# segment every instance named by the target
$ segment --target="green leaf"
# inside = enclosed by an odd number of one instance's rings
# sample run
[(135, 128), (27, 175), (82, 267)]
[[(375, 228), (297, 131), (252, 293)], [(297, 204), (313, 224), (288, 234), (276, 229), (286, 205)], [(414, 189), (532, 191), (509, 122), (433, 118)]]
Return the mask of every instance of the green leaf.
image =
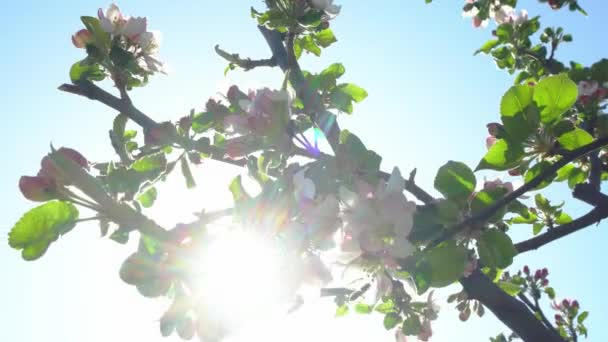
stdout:
[(561, 225), (567, 224), (573, 221), (572, 217), (569, 215), (563, 212), (560, 212), (555, 219), (555, 223)]
[(300, 42), (302, 49), (310, 52), (317, 56), (321, 56), (321, 50), (319, 46), (315, 43), (312, 37), (308, 35), (300, 39)]
[(511, 296), (515, 296), (519, 294), (522, 290), (521, 286), (518, 285), (511, 282), (505, 281), (499, 281), (497, 285), (505, 292)]
[(512, 87), (506, 92), (501, 101), (501, 119), (510, 138), (515, 142), (523, 141), (538, 128), (539, 122), (539, 115), (536, 106), (531, 106), (533, 95), (533, 88), (527, 85), (517, 85)]
[(375, 311), (383, 314), (387, 314), (393, 312), (397, 311), (396, 310), (394, 303), (390, 298), (389, 300), (383, 303), (378, 304), (374, 309)]
[(340, 63), (334, 63), (322, 71), (319, 75), (319, 84), (321, 89), (330, 89), (336, 85), (336, 80), (342, 76), (345, 72), (344, 66)]
[(568, 177), (568, 185), (572, 190), (577, 184), (584, 183), (588, 176), (588, 171), (584, 171), (580, 168), (574, 168), (570, 173)]
[(541, 232), (545, 225), (541, 222), (538, 222), (533, 224), (533, 235), (535, 236), (539, 234)]
[(582, 324), (585, 320), (588, 317), (589, 313), (588, 311), (583, 311), (577, 318), (577, 320), (578, 324)]
[(397, 326), (402, 320), (401, 316), (395, 313), (389, 313), (385, 315), (383, 322), (383, 324), (386, 330), (390, 330)]
[(513, 257), (518, 253), (516, 248), (515, 248), (511, 239), (506, 233), (498, 229), (490, 229), (481, 234), (477, 241), (478, 253), (483, 264), (488, 267), (504, 269), (513, 263)]
[(476, 55), (482, 52), (486, 54), (488, 54), (493, 48), (497, 46), (500, 42), (498, 39), (493, 39), (495, 40), (488, 40), (473, 54)]
[(346, 315), (349, 311), (349, 309), (347, 305), (344, 304), (340, 306), (336, 309), (335, 317), (342, 317)]
[(608, 82), (608, 59), (603, 59), (598, 62), (592, 65), (591, 68), (591, 78), (601, 84)]
[(188, 162), (187, 158), (183, 157), (185, 158), (181, 158), (181, 168), (182, 174), (186, 182), (186, 187), (189, 189), (196, 187), (196, 184), (192, 174), (190, 166)]
[(517, 85), (512, 87), (506, 92), (502, 98), (500, 106), (501, 115), (509, 117), (522, 112), (532, 103), (533, 95), (533, 88), (527, 85)]
[(77, 208), (72, 204), (68, 202), (56, 201), (51, 201), (32, 209), (22, 216), (9, 233), (9, 238), (8, 242), (11, 247), (18, 250), (22, 250), (22, 256), (24, 260), (32, 261), (41, 257), (46, 251), (52, 242), (56, 241), (58, 237), (72, 230), (75, 225), (79, 215)]
[(404, 322), (401, 328), (402, 332), (407, 336), (411, 336), (419, 334), (420, 331), (422, 326), (419, 317), (416, 315), (410, 315)]
[(540, 115), (542, 123), (550, 123), (560, 118), (560, 116), (573, 106), (577, 99), (578, 95), (578, 86), (564, 74), (560, 74), (545, 78), (536, 85), (533, 98), (537, 105), (541, 111)]
[(568, 179), (571, 173), (576, 167), (572, 164), (568, 164), (557, 171), (557, 176), (554, 181), (560, 182), (564, 181)]
[(73, 64), (69, 72), (71, 81), (75, 83), (86, 80), (99, 81), (103, 80), (106, 76), (98, 64), (88, 64), (83, 61), (80, 61)]
[(439, 169), (434, 182), (434, 186), (445, 198), (450, 199), (466, 198), (472, 193), (476, 185), (476, 179), (474, 173), (468, 166), (463, 163), (454, 161), (450, 161)]
[(467, 251), (465, 247), (459, 245), (454, 241), (450, 241), (441, 244), (427, 252), (427, 259), (431, 268), (431, 285), (434, 287), (443, 287), (451, 284), (459, 279), (463, 275), (467, 260)]
[(521, 144), (514, 143), (510, 143), (503, 139), (499, 139), (489, 150), (476, 168), (476, 171), (487, 169), (501, 171), (508, 170), (518, 165), (524, 156), (524, 151)]
[(145, 156), (137, 160), (131, 165), (131, 169), (141, 173), (146, 172), (155, 171), (163, 169), (167, 166), (167, 161), (164, 153), (161, 152), (146, 156)]
[(137, 197), (137, 201), (141, 203), (141, 204), (144, 208), (148, 208), (152, 207), (157, 197), (157, 192), (156, 188), (152, 187), (148, 189), (143, 193)]
[(124, 227), (120, 227), (112, 233), (109, 238), (114, 241), (123, 245), (128, 243), (129, 239), (130, 230)]
[(357, 303), (355, 306), (355, 311), (360, 314), (368, 314), (372, 312), (373, 306), (368, 305), (364, 303)]
[(551, 300), (555, 299), (556, 296), (555, 291), (552, 287), (546, 287), (544, 291), (546, 291), (545, 292)]
[(332, 30), (328, 28), (320, 31), (316, 33), (315, 38), (316, 44), (324, 48), (326, 48), (337, 41), (337, 40)]
[(229, 186), (229, 190), (230, 190), (233, 196), (234, 202), (238, 202), (249, 199), (251, 198), (244, 188), (242, 184), (242, 178), (240, 174), (239, 176), (235, 177)]
[(576, 149), (587, 145), (593, 142), (593, 136), (586, 131), (580, 128), (576, 128), (573, 130), (565, 133), (558, 137), (558, 141), (562, 147), (567, 150), (571, 151)]
[[(508, 190), (503, 187), (497, 187), (499, 188), (478, 191), (475, 196), (472, 200), (470, 205), (472, 214), (476, 214), (485, 210), (507, 194)], [(503, 207), (497, 211), (489, 220), (490, 222), (494, 222), (501, 219), (507, 213), (507, 208)]]
[(367, 91), (360, 87), (352, 83), (348, 83), (346, 84), (342, 84), (337, 87), (345, 94), (348, 95), (351, 99), (357, 103), (358, 103), (364, 100), (368, 95)]
[(110, 45), (110, 35), (102, 27), (98, 18), (87, 16), (82, 16), (81, 20), (89, 32), (91, 32), (95, 40), (95, 44), (101, 51), (105, 51)]
[[(543, 161), (536, 164), (525, 173), (524, 179), (525, 183), (528, 183), (537, 177), (548, 169), (552, 167), (551, 163), (547, 161)], [(550, 185), (554, 177), (552, 176), (547, 178), (534, 189), (537, 190), (544, 188), (549, 185)]]

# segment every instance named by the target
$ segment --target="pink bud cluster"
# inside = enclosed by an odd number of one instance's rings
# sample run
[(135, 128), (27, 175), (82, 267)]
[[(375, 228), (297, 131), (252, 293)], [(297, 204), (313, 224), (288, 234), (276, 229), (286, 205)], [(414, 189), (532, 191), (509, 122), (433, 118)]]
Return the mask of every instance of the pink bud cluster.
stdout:
[[(58, 198), (59, 193), (59, 189), (65, 185), (69, 185), (69, 180), (63, 178), (52, 159), (46, 155), (41, 161), (41, 168), (36, 176), (22, 176), (19, 181), (19, 188), (25, 198), (34, 201), (43, 202)], [(65, 157), (72, 160), (82, 167), (88, 170), (89, 166), (87, 159), (74, 149), (63, 147), (55, 151)]]
[(580, 81), (578, 85), (578, 89), (579, 95), (578, 100), (582, 105), (586, 105), (591, 102), (595, 100), (599, 102), (607, 98), (608, 94), (607, 84), (600, 85), (597, 81), (592, 80), (588, 81)]

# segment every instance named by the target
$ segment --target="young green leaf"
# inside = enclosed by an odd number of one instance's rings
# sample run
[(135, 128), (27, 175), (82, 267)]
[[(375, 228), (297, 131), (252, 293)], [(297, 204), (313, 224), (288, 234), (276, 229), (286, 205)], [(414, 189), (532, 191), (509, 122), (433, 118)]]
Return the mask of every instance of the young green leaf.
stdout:
[(24, 260), (31, 261), (40, 258), (46, 251), (51, 243), (57, 240), (58, 237), (72, 230), (76, 223), (79, 213), (76, 207), (72, 204), (68, 202), (58, 201), (51, 201), (32, 209), (22, 216), (9, 233), (9, 246), (18, 250), (22, 250), (22, 256)]

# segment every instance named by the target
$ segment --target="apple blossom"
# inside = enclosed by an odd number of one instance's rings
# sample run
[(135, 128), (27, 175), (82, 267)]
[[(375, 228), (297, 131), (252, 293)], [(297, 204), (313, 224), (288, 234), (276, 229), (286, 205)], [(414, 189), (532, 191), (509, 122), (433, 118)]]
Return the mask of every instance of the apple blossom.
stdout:
[(402, 331), (401, 329), (397, 329), (395, 333), (395, 338), (396, 342), (407, 342), (407, 340), (406, 336)]
[(86, 29), (82, 29), (75, 33), (72, 37), (72, 41), (74, 46), (78, 48), (85, 48), (88, 43), (92, 42), (92, 33)]
[[(62, 178), (61, 174), (56, 168), (55, 164), (49, 156), (45, 156), (41, 161), (41, 168), (37, 175), (39, 177), (46, 178), (58, 183), (69, 185), (68, 180)], [(70, 159), (83, 168), (89, 171), (89, 164), (86, 158), (76, 150), (70, 148), (62, 147), (55, 152), (59, 153)]]
[(333, 17), (337, 16), (340, 12), (341, 8), (341, 6), (333, 4), (333, 0), (311, 0), (311, 3), (314, 8), (321, 11), (324, 11), (328, 16)]
[(599, 85), (597, 81), (580, 81), (578, 85), (579, 98), (580, 97), (587, 97), (591, 96), (595, 94), (599, 87)]
[(484, 183), (484, 190), (494, 190), (498, 188), (503, 188), (507, 189), (508, 192), (512, 192), (514, 189), (513, 183), (509, 182), (504, 182), (500, 179), (498, 178), (492, 181), (487, 181), (487, 179)]
[(340, 198), (345, 206), (342, 215), (344, 226), (342, 230), (341, 248), (344, 252), (358, 254), (364, 253), (374, 255), (383, 259), (396, 259), (405, 258), (413, 253), (415, 248), (408, 239), (413, 225), (413, 216), (416, 210), (415, 202), (408, 202), (403, 192), (405, 181), (396, 167), (387, 182), (380, 182), (374, 191), (369, 191), (373, 188), (364, 182), (359, 182), (359, 193), (354, 193), (343, 187), (340, 190)]
[[(250, 93), (249, 100), (245, 99), (238, 100), (239, 105), (246, 115), (238, 114), (232, 114), (225, 117), (224, 122), (224, 126), (229, 133), (242, 134), (242, 135), (253, 134), (260, 136), (266, 136), (270, 134), (274, 124), (282, 121), (286, 121), (289, 115), (291, 99), (288, 91), (271, 90), (267, 88), (263, 88), (254, 93)], [(281, 114), (286, 117), (280, 118)], [(228, 96), (232, 97), (233, 93)]]
[(136, 42), (143, 33), (147, 31), (147, 21), (145, 17), (124, 17), (117, 5), (111, 4), (105, 12), (105, 14), (101, 8), (98, 11), (98, 15), (102, 28), (108, 33), (116, 35), (123, 35), (132, 41)]
[(433, 334), (430, 321), (429, 319), (424, 319), (422, 323), (420, 331), (417, 336), (419, 340), (427, 342), (432, 335)]
[(19, 181), (19, 186), (20, 190), (24, 197), (30, 200), (38, 202), (43, 202), (51, 200), (57, 197), (55, 193), (55, 183), (50, 179), (42, 177), (38, 177), (22, 176)]
[(102, 27), (106, 32), (110, 33), (114, 33), (118, 30), (120, 26), (124, 25), (125, 21), (119, 8), (115, 4), (111, 4), (108, 8), (104, 14), (103, 10), (100, 8), (98, 11), (98, 17), (100, 21)]

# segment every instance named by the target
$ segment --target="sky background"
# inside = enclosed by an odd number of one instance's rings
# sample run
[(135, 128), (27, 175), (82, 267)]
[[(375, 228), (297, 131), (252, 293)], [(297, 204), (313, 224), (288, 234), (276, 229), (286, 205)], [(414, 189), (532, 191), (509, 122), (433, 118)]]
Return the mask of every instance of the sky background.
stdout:
[[(72, 47), (70, 35), (81, 28), (80, 15), (93, 15), (108, 3), (88, 1), (22, 1), (4, 4), (0, 32), (3, 48), (0, 57), (0, 74), (5, 82), (0, 95), (4, 133), (0, 136), (5, 163), (0, 170), (0, 193), (3, 213), (0, 224), (0, 263), (4, 274), (0, 288), (0, 341), (25, 342), (178, 341), (160, 338), (157, 321), (165, 303), (141, 297), (134, 288), (121, 282), (117, 275), (120, 264), (134, 249), (133, 244), (122, 246), (100, 237), (97, 226), (83, 224), (51, 246), (45, 257), (35, 262), (26, 262), (6, 244), (6, 234), (23, 213), (36, 205), (21, 197), (16, 186), (20, 176), (36, 174), (40, 158), (49, 151), (49, 145), (75, 147), (93, 161), (103, 161), (114, 157), (107, 137), (115, 112), (98, 103), (56, 91), (57, 86), (69, 80), (68, 71), (72, 63), (84, 57), (83, 51)], [(356, 106), (354, 116), (340, 116), (342, 126), (358, 134), (369, 148), (382, 154), (384, 171), (399, 165), (404, 174), (418, 167), (418, 184), (430, 190), (436, 170), (450, 158), (475, 166), (485, 151), (485, 123), (499, 120), (499, 99), (512, 83), (512, 76), (497, 69), (489, 57), (471, 55), (490, 35), (491, 28), (476, 31), (461, 15), (461, 1), (444, 0), (425, 6), (423, 0), (342, 1), (342, 14), (331, 24), (340, 42), (323, 52), (322, 58), (303, 56), (302, 67), (316, 73), (333, 62), (343, 62), (347, 71), (343, 79), (365, 87), (370, 98)], [(229, 0), (214, 2), (205, 0), (145, 1), (118, 2), (124, 13), (148, 17), (149, 28), (162, 31), (163, 39), (159, 56), (171, 66), (170, 76), (155, 76), (147, 87), (133, 91), (132, 98), (138, 107), (157, 121), (177, 119), (195, 108), (200, 111), (208, 98), (236, 83), (243, 89), (264, 85), (279, 88), (282, 80), (280, 70), (264, 69), (222, 75), (226, 63), (213, 53), (214, 44), (252, 58), (265, 58), (270, 55), (249, 14), (250, 5), (262, 8), (261, 1)], [(607, 277), (605, 272), (607, 229), (603, 223), (517, 258), (514, 267), (548, 268), (559, 297), (577, 298), (585, 310), (592, 311), (587, 322), (591, 342), (608, 341), (608, 331), (602, 326), (608, 319), (608, 298), (602, 295)], [(333, 319), (332, 307), (317, 303), (292, 317), (242, 332), (240, 340), (291, 341), (392, 341), (392, 333), (384, 332), (379, 316)], [(575, 42), (559, 49), (557, 56), (564, 61), (575, 60), (587, 65), (608, 54), (605, 38), (606, 1), (580, 1), (591, 15), (587, 17), (566, 11), (554, 12), (532, 0), (519, 2), (533, 16), (541, 12), (543, 24), (563, 23)], [(191, 219), (193, 210), (220, 208), (229, 203), (228, 182), (239, 170), (210, 162), (194, 170), (200, 187), (190, 192), (161, 187), (158, 209), (150, 213), (158, 222), (170, 225)], [(434, 341), (484, 341), (506, 329), (490, 314), (465, 324), (458, 322), (456, 311), (443, 301), (439, 320), (434, 326)], [(552, 201), (569, 198), (567, 188), (555, 186), (545, 192)], [(573, 217), (586, 212), (587, 206), (570, 200), (565, 207)], [(511, 232), (517, 242), (531, 236), (531, 227), (517, 226)], [(439, 298), (460, 290), (455, 286), (441, 292)]]

